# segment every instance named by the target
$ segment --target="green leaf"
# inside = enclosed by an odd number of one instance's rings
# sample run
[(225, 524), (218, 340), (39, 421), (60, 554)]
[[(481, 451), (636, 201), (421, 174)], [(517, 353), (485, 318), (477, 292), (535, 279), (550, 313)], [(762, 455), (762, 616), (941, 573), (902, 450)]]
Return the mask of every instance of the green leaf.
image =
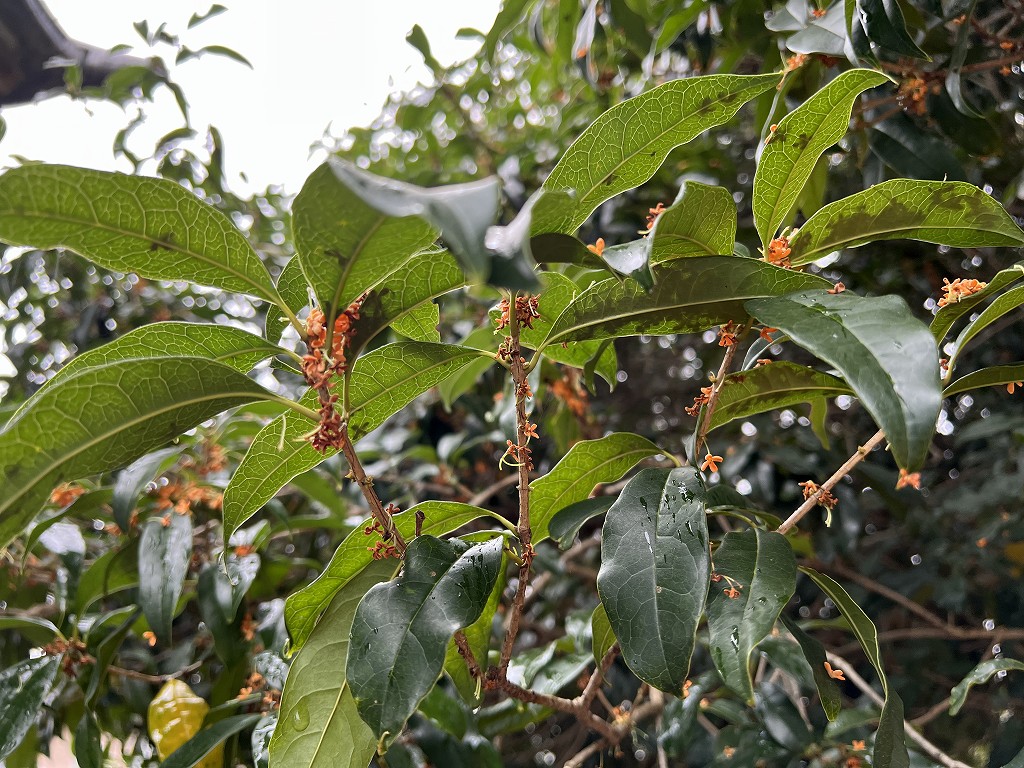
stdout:
[(0, 177), (0, 241), (44, 249), (65, 247), (108, 269), (134, 273), (151, 279), (180, 280), (248, 294), (274, 302), (278, 298), (270, 275), (246, 239), (221, 212), (203, 203), (192, 193), (174, 181), (54, 165), (31, 164), (12, 169)]
[(492, 26), (486, 36), (483, 48), (483, 54), (486, 59), (493, 60), (494, 54), (500, 41), (522, 20), (530, 3), (530, 0), (504, 0)]
[(817, 53), (843, 58), (846, 41), (845, 14), (841, 3), (831, 7), (822, 18), (811, 18), (809, 23), (794, 34), (786, 39), (786, 46), (791, 52), (808, 54)]
[(404, 571), (396, 580), (370, 588), (358, 606), (352, 626), (350, 651), (347, 662), (347, 675), (361, 717), (379, 737), (397, 738), (406, 720), (433, 686), (442, 670), (446, 648), (454, 632), (474, 622), (487, 604), (502, 559), (503, 537), (470, 547), (458, 540), (444, 541), (431, 536), (421, 535), (413, 540), (406, 551)]
[(93, 713), (87, 709), (83, 712), (75, 731), (73, 749), (78, 768), (104, 768), (103, 751), (99, 726)]
[(349, 652), (351, 627), (358, 603), (369, 589), (394, 575), (396, 562), (374, 561), (353, 576), (335, 595), (322, 619), (292, 662), (283, 692), (278, 724), (270, 743), (271, 764), (298, 768), (365, 768), (374, 754), (377, 739), (359, 716), (346, 676), (346, 660)]
[(111, 506), (114, 519), (122, 531), (129, 531), (131, 527), (131, 514), (135, 510), (139, 497), (149, 483), (160, 473), (172, 464), (181, 451), (178, 447), (172, 447), (148, 454), (134, 462), (119, 473), (115, 483), (111, 500)]
[(614, 496), (602, 496), (597, 498), (585, 499), (563, 508), (551, 518), (548, 528), (549, 535), (557, 541), (560, 548), (565, 551), (570, 548), (583, 525), (595, 517), (605, 513), (615, 500)]
[(198, 358), (170, 357), (116, 362), (78, 372), (48, 390), (13, 424), (7, 426), (0, 436), (0, 474), (4, 479), (0, 500), (0, 545), (6, 546), (36, 514), (53, 488), (62, 482), (115, 469), (167, 443), (186, 430), (231, 407), (258, 400), (277, 399), (246, 376), (221, 363)]
[[(359, 358), (353, 367), (350, 378), (349, 395), (351, 418), (348, 434), (353, 441), (359, 440), (421, 394), (464, 366), (486, 354), (481, 351), (461, 346), (409, 341), (386, 345)], [(271, 499), (294, 477), (316, 466), (334, 453), (321, 454), (302, 438), (316, 427), (315, 422), (299, 414), (287, 412), (272, 421), (257, 434), (226, 488), (223, 506), (225, 533), (227, 537)], [(317, 393), (309, 391), (299, 402), (306, 407), (316, 408)]]
[[(754, 528), (746, 531), (727, 533), (714, 556), (714, 572), (724, 578), (710, 589), (707, 600), (707, 610), (712, 658), (726, 685), (750, 704), (754, 704), (754, 692), (750, 666), (750, 657), (756, 645), (770, 633), (782, 609), (794, 593), (796, 584), (796, 561), (788, 541), (780, 534)], [(724, 592), (733, 588), (740, 594), (731, 600)]]
[(547, 190), (575, 190), (575, 205), (569, 210), (554, 211), (538, 206), (533, 215), (534, 233), (555, 232), (573, 233), (601, 203), (650, 179), (665, 160), (670, 150), (691, 140), (710, 128), (728, 122), (747, 101), (774, 87), (780, 81), (777, 74), (759, 75), (712, 75), (675, 80), (659, 86), (613, 107), (597, 118), (567, 150), (542, 186)]
[(787, 361), (778, 361), (742, 372), (730, 374), (725, 379), (719, 391), (719, 399), (710, 421), (710, 430), (734, 420), (826, 397), (832, 397), (853, 392), (847, 384), (837, 377)]
[(706, 185), (693, 181), (686, 181), (682, 186), (674, 203), (658, 216), (649, 237), (651, 253), (650, 260), (652, 264), (685, 257), (711, 255), (728, 255), (732, 253), (735, 238), (737, 222), (736, 206), (730, 193), (723, 187)]
[[(420, 187), (369, 173), (344, 160), (332, 157), (329, 164), (338, 181), (373, 209), (388, 216), (417, 217), (437, 229), (467, 275), (475, 280), (486, 279), (491, 276), (492, 255), (485, 245), (486, 232), (497, 220), (500, 202), (500, 183), (496, 177), (489, 177), (478, 181), (433, 188)], [(506, 287), (529, 287), (510, 284)]]
[(200, 731), (160, 763), (161, 768), (191, 768), (196, 765), (215, 749), (230, 737), (251, 726), (261, 719), (262, 715), (257, 713), (232, 716), (216, 722)]
[(121, 549), (113, 549), (103, 554), (92, 563), (81, 576), (76, 596), (76, 610), (79, 614), (84, 613), (96, 600), (137, 584), (139, 577), (137, 548), (134, 542)]
[(671, 469), (645, 468), (629, 481), (607, 514), (602, 533), (601, 566), (596, 584), (611, 627), (619, 641), (624, 661), (640, 679), (661, 690), (680, 696), (688, 672), (698, 625), (705, 606), (711, 570), (709, 554), (703, 479), (692, 467)]
[(615, 482), (643, 459), (662, 453), (660, 448), (645, 438), (631, 433), (614, 433), (598, 439), (577, 442), (569, 451), (547, 474), (530, 484), (530, 516), (534, 544), (549, 537), (549, 524), (557, 512), (588, 497), (596, 484)]
[[(277, 290), (284, 304), (297, 316), (310, 305), (310, 298), (309, 287), (303, 272), (301, 260), (293, 256), (285, 265), (278, 277), (277, 284)], [(279, 308), (271, 307), (267, 310), (265, 329), (265, 337), (271, 342), (275, 343), (279, 341), (283, 332), (289, 324), (288, 318)]]
[(801, 346), (837, 368), (859, 397), (865, 408), (884, 432), (899, 466), (911, 471), (923, 465), (941, 404), (937, 348), (930, 332), (913, 316), (902, 298), (895, 296), (865, 298), (846, 292), (832, 296), (826, 292), (811, 291), (778, 298), (747, 301), (747, 310), (763, 324), (779, 328)]
[(955, 343), (955, 349), (950, 356), (948, 367), (951, 371), (966, 345), (982, 331), (1007, 314), (1016, 310), (1024, 303), (1024, 286), (1018, 286), (997, 297), (978, 317), (970, 321), (962, 330)]
[(783, 615), (780, 619), (798, 643), (810, 667), (823, 709), (829, 721), (835, 721), (842, 708), (842, 693), (838, 683), (828, 673), (824, 665), (827, 660), (825, 648), (820, 642), (803, 631), (796, 622)]
[[(478, 618), (462, 631), (478, 664), (485, 668), (489, 651), (494, 620), (506, 582), (505, 573), (505, 560), (507, 556), (503, 555), (504, 558), (486, 605)], [(475, 708), (482, 704), (483, 694), (481, 683), (473, 677), (466, 662), (462, 657), (453, 639), (447, 647), (444, 665), (444, 670), (466, 703)]]
[(441, 341), (438, 326), (440, 318), (438, 305), (432, 302), (428, 302), (420, 305), (406, 313), (400, 318), (394, 321), (391, 326), (395, 333), (410, 340), (439, 343)]
[(870, 150), (900, 175), (919, 179), (967, 181), (965, 171), (944, 140), (930, 133), (925, 133), (906, 115), (900, 114), (875, 125), (869, 136)]
[(796, 202), (821, 155), (844, 136), (849, 126), (853, 105), (862, 92), (890, 81), (886, 75), (871, 70), (853, 69), (842, 73), (778, 123), (777, 129), (766, 140), (755, 174), (753, 189), (753, 210), (756, 228), (765, 249)]
[(984, 387), (1013, 384), (1024, 381), (1024, 364), (997, 366), (981, 369), (960, 378), (945, 388), (942, 395), (944, 398), (953, 396), (963, 392)]
[(937, 341), (941, 342), (952, 327), (960, 318), (970, 313), (978, 305), (998, 294), (1005, 288), (1024, 277), (1024, 262), (1020, 262), (997, 273), (987, 284), (983, 290), (940, 308), (936, 314), (931, 324), (931, 330)]
[(431, 245), (436, 238), (436, 232), (429, 224), (413, 216), (394, 217), (371, 206), (339, 178), (330, 162), (317, 168), (306, 181), (292, 206), (292, 225), (297, 253), (302, 272), (308, 277), (323, 311), (332, 317), (351, 303), (364, 292), (375, 287), (398, 268), (408, 264), (410, 257)]
[(885, 700), (875, 738), (872, 763), (877, 768), (909, 768), (909, 758), (905, 742), (903, 707), (900, 697), (890, 688), (882, 665), (876, 627), (870, 619), (849, 595), (842, 586), (826, 575), (805, 567), (799, 567), (801, 571), (810, 577), (834, 603), (846, 619), (869, 661), (875, 669), (882, 684)]
[(171, 625), (191, 559), (192, 549), (192, 522), (189, 516), (170, 513), (168, 526), (158, 519), (151, 519), (143, 527), (139, 543), (139, 602), (147, 621), (159, 640), (166, 645), (171, 645)]
[[(288, 597), (285, 607), (285, 620), (291, 640), (291, 647), (296, 650), (301, 649), (310, 636), (320, 617), (340, 590), (373, 561), (367, 545), (371, 542), (363, 531), (365, 527), (372, 524), (373, 519), (367, 519), (358, 525), (341, 543), (323, 572), (312, 582)], [(421, 533), (434, 536), (442, 536), (455, 530), (469, 522), (492, 514), (485, 509), (455, 502), (428, 501), (416, 505), (393, 518), (395, 525), (405, 539), (412, 539), (416, 528), (415, 513), (418, 509), (424, 516)]]
[(1024, 671), (1024, 662), (1014, 659), (1004, 658), (986, 660), (980, 663), (959, 683), (951, 690), (949, 713), (951, 717), (956, 716), (966, 701), (967, 695), (973, 686), (987, 683), (992, 676), (999, 672), (1016, 671)]
[(907, 30), (903, 15), (897, 0), (856, 0), (856, 11), (853, 17), (853, 24), (861, 27), (863, 33), (870, 42), (895, 54), (929, 60), (929, 56), (917, 46)]
[(26, 660), (0, 672), (0, 760), (6, 758), (16, 748), (30, 728), (35, 723), (44, 700), (53, 685), (60, 667), (61, 656), (45, 656)]
[(962, 182), (922, 181), (895, 178), (825, 206), (812, 216), (791, 239), (791, 263), (796, 266), (808, 263), (844, 248), (854, 248), (877, 240), (910, 239), (959, 247), (1014, 246), (1024, 245), (1024, 233), (997, 201), (974, 185)]
[(56, 625), (44, 618), (27, 615), (25, 616), (0, 616), (0, 631), (14, 629), (40, 645), (48, 643), (55, 637), (64, 637)]
[(614, 278), (597, 283), (579, 295), (556, 319), (542, 347), (565, 342), (646, 334), (657, 335), (698, 332), (731, 321), (744, 321), (748, 315), (743, 303), (749, 299), (780, 295), (816, 287), (830, 288), (822, 278), (774, 266), (759, 260), (726, 256), (704, 256), (677, 260), (660, 266), (655, 273), (657, 284), (649, 294), (635, 281), (620, 283)]
[(591, 619), (592, 651), (594, 660), (600, 665), (605, 655), (617, 641), (608, 619), (607, 613), (603, 603), (599, 603), (593, 612)]

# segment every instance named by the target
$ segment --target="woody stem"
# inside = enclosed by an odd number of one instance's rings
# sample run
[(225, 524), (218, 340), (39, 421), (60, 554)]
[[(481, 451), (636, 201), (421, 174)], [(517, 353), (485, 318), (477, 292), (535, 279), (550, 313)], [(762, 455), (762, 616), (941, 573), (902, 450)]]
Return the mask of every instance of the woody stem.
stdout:
[(394, 523), (392, 516), (383, 505), (374, 488), (372, 479), (367, 476), (349, 437), (347, 420), (342, 423), (341, 432), (341, 441), (342, 451), (350, 466), (351, 474), (368, 504), (372, 517), (380, 525), (382, 540), (392, 543), (398, 551), (399, 556), (403, 555), (406, 549), (406, 542)]
[[(706, 442), (706, 436), (710, 428), (711, 421), (724, 380), (731, 366), (739, 343), (734, 343), (726, 347), (726, 351), (704, 408), (701, 417), (694, 446), (694, 451), (699, 453), (701, 445)], [(737, 341), (746, 332), (747, 326), (745, 325), (739, 328), (735, 334)]]

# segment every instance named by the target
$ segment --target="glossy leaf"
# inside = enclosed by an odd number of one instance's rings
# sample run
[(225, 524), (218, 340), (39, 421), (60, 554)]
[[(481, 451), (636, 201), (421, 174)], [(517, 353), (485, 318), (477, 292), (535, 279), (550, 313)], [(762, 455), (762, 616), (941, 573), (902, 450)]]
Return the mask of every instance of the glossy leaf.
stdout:
[(737, 223), (736, 205), (729, 191), (722, 187), (707, 185), (691, 180), (683, 184), (674, 203), (656, 218), (654, 227), (649, 236), (651, 264), (685, 257), (711, 255), (728, 255), (732, 253)]
[(577, 442), (547, 474), (531, 483), (530, 508), (533, 542), (537, 543), (549, 537), (549, 525), (555, 514), (569, 506), (586, 499), (597, 484), (617, 481), (641, 460), (662, 453), (661, 449), (644, 437), (630, 433), (613, 433), (599, 439)]
[(866, 409), (885, 433), (897, 463), (909, 471), (917, 469), (924, 461), (941, 404), (938, 365), (938, 352), (931, 334), (911, 313), (903, 299), (893, 296), (865, 298), (848, 292), (832, 295), (825, 292), (812, 291), (788, 296), (747, 302), (747, 309), (763, 324), (779, 328), (801, 346), (836, 367), (857, 394)]
[(801, 571), (810, 577), (835, 604), (847, 621), (868, 659), (876, 671), (882, 684), (885, 700), (876, 734), (871, 764), (880, 768), (909, 768), (909, 758), (905, 742), (903, 705), (899, 696), (890, 689), (881, 660), (876, 626), (849, 595), (842, 586), (826, 575), (805, 567), (800, 567)]
[(950, 397), (968, 391), (984, 387), (1015, 384), (1024, 381), (1024, 364), (997, 366), (981, 369), (958, 379), (943, 390), (943, 398)]
[(788, 541), (780, 534), (755, 528), (741, 532), (727, 533), (714, 556), (714, 572), (724, 579), (713, 585), (708, 594), (707, 605), (711, 656), (726, 685), (752, 705), (755, 699), (750, 666), (750, 657), (758, 643), (770, 633), (782, 609), (794, 593), (796, 584), (796, 561)]
[(661, 85), (613, 107), (596, 119), (567, 150), (544, 183), (545, 190), (575, 190), (575, 205), (568, 211), (549, 212), (539, 206), (534, 212), (534, 233), (551, 232), (573, 233), (601, 203), (622, 192), (640, 185), (653, 176), (673, 148), (691, 140), (707, 130), (730, 120), (744, 103), (778, 85), (778, 74), (760, 75), (713, 75), (675, 80)]
[(850, 387), (839, 378), (810, 368), (786, 361), (777, 361), (742, 372), (728, 375), (720, 388), (718, 402), (711, 416), (710, 425), (711, 430), (734, 420), (818, 399), (852, 393)]
[(844, 136), (848, 129), (853, 105), (862, 92), (890, 81), (884, 74), (868, 70), (855, 69), (843, 72), (778, 123), (777, 128), (766, 140), (755, 174), (753, 190), (753, 211), (757, 231), (765, 249), (795, 203), (821, 155)]
[(78, 768), (104, 768), (103, 749), (101, 742), (101, 734), (99, 726), (93, 713), (87, 709), (83, 712), (75, 731), (73, 749)]
[(827, 660), (826, 652), (824, 646), (814, 638), (803, 631), (796, 622), (783, 615), (781, 620), (799, 645), (812, 672), (814, 682), (826, 716), (830, 722), (836, 720), (842, 708), (842, 693), (837, 681), (829, 675), (824, 665)]
[(6, 758), (19, 744), (36, 721), (45, 698), (53, 685), (60, 667), (61, 656), (45, 656), (26, 660), (0, 671), (0, 760)]
[(409, 340), (440, 343), (441, 339), (438, 327), (440, 320), (438, 305), (432, 302), (427, 302), (410, 310), (392, 323), (391, 328), (396, 334)]
[[(257, 723), (262, 718), (261, 714), (244, 714), (229, 717), (217, 721), (200, 731), (161, 762), (161, 768), (191, 768), (202, 763), (206, 757), (222, 746), (228, 738)], [(214, 754), (215, 759), (220, 755)]]
[(191, 559), (192, 547), (192, 522), (190, 516), (170, 513), (167, 526), (159, 519), (153, 519), (144, 524), (139, 543), (139, 601), (150, 627), (162, 644), (171, 645), (171, 625)]
[(1010, 658), (1001, 658), (982, 661), (959, 683), (951, 690), (949, 712), (950, 716), (956, 716), (966, 701), (967, 695), (973, 686), (987, 683), (992, 676), (1000, 672), (1015, 671), (1024, 671), (1024, 662)]
[(1024, 277), (1024, 262), (1020, 262), (997, 273), (981, 291), (939, 308), (931, 324), (931, 329), (936, 340), (941, 342), (956, 322), (961, 318), (971, 313), (975, 307), (1001, 293), (1003, 289)]
[[(149, 704), (147, 715), (147, 727), (150, 737), (160, 759), (165, 760), (200, 731), (209, 708), (205, 700), (195, 694), (187, 684), (180, 680), (174, 679), (164, 684)], [(217, 768), (223, 764), (222, 750), (218, 750), (215, 754), (208, 756), (201, 764), (202, 768)]]
[(769, 736), (776, 742), (792, 752), (799, 754), (812, 742), (813, 738), (810, 728), (794, 705), (792, 700), (782, 687), (771, 682), (765, 681), (759, 684), (757, 693), (755, 710)]
[(971, 31), (973, 27), (973, 17), (976, 6), (977, 0), (968, 0), (967, 6), (964, 10), (964, 15), (959, 24), (954, 45), (945, 80), (945, 88), (956, 109), (965, 116), (977, 117), (978, 113), (964, 97), (962, 89), (962, 69), (971, 48)]
[(62, 482), (114, 469), (166, 444), (184, 431), (229, 408), (261, 399), (275, 398), (246, 376), (221, 363), (197, 358), (171, 357), (155, 359), (122, 361), (84, 370), (51, 388), (0, 434), (0, 475), (5, 479), (0, 494), (0, 544), (7, 545), (35, 515), (53, 488)]
[(917, 45), (908, 33), (903, 15), (897, 0), (856, 0), (856, 11), (853, 18), (853, 24), (859, 25), (865, 37), (872, 43), (895, 54), (924, 59), (930, 59)]
[[(467, 347), (419, 342), (398, 342), (374, 350), (355, 361), (350, 379), (349, 394), (351, 414), (349, 434), (353, 441), (359, 440), (421, 394), (463, 367), (487, 354)], [(321, 454), (302, 438), (317, 426), (312, 420), (295, 413), (287, 412), (272, 421), (258, 433), (229, 483), (224, 496), (223, 511), (226, 537), (230, 535), (296, 476), (316, 466), (335, 452)], [(315, 393), (308, 392), (299, 402), (310, 408), (317, 408)]]
[(591, 631), (593, 656), (596, 663), (600, 664), (607, 653), (617, 641), (608, 619), (607, 613), (603, 603), (599, 603), (593, 612), (591, 619)]
[(555, 321), (544, 343), (544, 347), (565, 342), (639, 335), (659, 335), (697, 332), (731, 321), (744, 321), (748, 315), (743, 303), (750, 299), (784, 294), (816, 287), (830, 288), (822, 278), (774, 266), (760, 260), (723, 256), (704, 256), (677, 260), (661, 265), (655, 272), (657, 283), (653, 291), (647, 294), (634, 280), (623, 283), (610, 279), (597, 283), (579, 295)]
[(895, 180), (885, 182), (825, 206), (808, 219), (791, 241), (791, 261), (794, 266), (805, 264), (844, 248), (852, 248), (879, 240), (910, 239), (959, 247), (1024, 246), (1024, 233), (997, 201), (974, 185), (962, 182)]
[(365, 291), (372, 289), (417, 253), (432, 245), (437, 233), (429, 224), (414, 216), (380, 211), (364, 200), (338, 177), (331, 163), (324, 163), (311, 174), (292, 205), (292, 226), (298, 258), (325, 313), (332, 316), (346, 307)]
[(601, 496), (596, 498), (582, 500), (563, 508), (551, 518), (548, 528), (549, 535), (557, 541), (560, 548), (566, 550), (570, 548), (583, 525), (593, 518), (605, 513), (615, 500), (614, 496)]
[(786, 47), (795, 53), (802, 53), (806, 54), (817, 53), (843, 58), (846, 41), (845, 14), (841, 3), (831, 7), (822, 18), (812, 18), (805, 27), (786, 39)]
[(703, 479), (692, 467), (672, 469), (643, 469), (626, 485), (606, 516), (602, 534), (601, 565), (596, 584), (611, 627), (620, 645), (624, 661), (640, 679), (661, 690), (680, 695), (688, 672), (698, 625), (705, 606), (711, 574)]
[[(473, 656), (481, 666), (485, 666), (488, 658), (495, 615), (501, 603), (502, 594), (506, 584), (505, 576), (507, 555), (503, 555), (504, 559), (498, 571), (498, 575), (483, 610), (477, 619), (462, 630)], [(473, 677), (466, 662), (461, 655), (453, 638), (446, 650), (444, 670), (465, 702), (474, 708), (479, 707), (483, 698), (483, 688), (481, 683)]]
[(344, 584), (328, 602), (328, 609), (304, 646), (293, 660), (283, 692), (278, 724), (270, 743), (271, 762), (293, 768), (365, 768), (373, 754), (378, 739), (360, 718), (346, 677), (346, 661), (349, 651), (351, 625), (359, 602), (370, 588), (392, 576), (397, 564), (393, 561), (373, 561)]
[(278, 297), (270, 275), (249, 243), (224, 214), (199, 200), (194, 194), (173, 181), (55, 165), (32, 164), (14, 168), (0, 177), (0, 241), (43, 249), (65, 247), (106, 268), (154, 279), (182, 280), (275, 301)]
[[(334, 597), (344, 586), (373, 561), (368, 548), (368, 538), (364, 532), (365, 527), (372, 524), (372, 518), (360, 523), (342, 542), (321, 574), (312, 582), (288, 597), (285, 609), (285, 619), (291, 640), (291, 649), (300, 650), (311, 634), (321, 614), (327, 609)], [(454, 502), (428, 501), (415, 505), (405, 512), (394, 516), (393, 520), (400, 533), (408, 540), (412, 539), (416, 528), (415, 513), (418, 509), (424, 516), (421, 533), (439, 537), (451, 532), (472, 521), (490, 515), (486, 509)]]
[(370, 588), (358, 606), (352, 626), (350, 649), (347, 662), (347, 675), (361, 717), (379, 737), (397, 737), (407, 719), (433, 686), (443, 667), (446, 647), (455, 631), (474, 622), (487, 604), (502, 559), (503, 537), (470, 547), (457, 540), (445, 541), (423, 534), (413, 540), (406, 551), (404, 570), (396, 580)]
[(875, 125), (869, 137), (870, 150), (900, 175), (919, 179), (967, 181), (965, 171), (945, 142), (933, 134), (924, 132), (907, 116), (899, 114)]
[(1007, 291), (999, 296), (974, 319), (965, 326), (955, 342), (956, 347), (949, 359), (949, 369), (954, 368), (958, 359), (965, 348), (977, 335), (1000, 319), (1024, 305), (1024, 286), (1018, 286)]
[(112, 512), (116, 523), (122, 531), (129, 531), (131, 515), (135, 509), (140, 495), (157, 474), (170, 465), (181, 452), (176, 446), (151, 453), (135, 461), (119, 473), (115, 482), (111, 503)]
[(76, 611), (83, 614), (96, 600), (137, 584), (139, 576), (137, 549), (137, 543), (130, 543), (122, 549), (113, 549), (98, 557), (81, 575), (76, 596)]

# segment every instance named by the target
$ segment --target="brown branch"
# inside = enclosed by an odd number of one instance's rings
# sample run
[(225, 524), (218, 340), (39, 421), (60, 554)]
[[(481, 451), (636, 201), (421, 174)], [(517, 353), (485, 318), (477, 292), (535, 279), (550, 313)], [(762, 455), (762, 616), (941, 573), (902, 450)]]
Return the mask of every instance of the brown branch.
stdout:
[(201, 660), (173, 673), (158, 675), (153, 675), (129, 669), (108, 665), (107, 670), (110, 673), (118, 676), (145, 682), (157, 684), (164, 683), (181, 677), (197, 670), (201, 667), (205, 661)]
[(495, 494), (513, 484), (519, 479), (518, 475), (509, 475), (494, 483), (471, 497), (467, 503), (472, 506), (479, 506), (489, 499)]
[(896, 603), (938, 628), (945, 629), (950, 625), (917, 603), (898, 592), (877, 582), (838, 562), (828, 564), (817, 564), (821, 569), (833, 572), (855, 583), (868, 590), (885, 597)]
[[(694, 444), (694, 450), (698, 455), (702, 444), (705, 443), (707, 433), (710, 429), (711, 419), (716, 406), (721, 388), (737, 351), (738, 343), (734, 343), (726, 347), (726, 351), (719, 369), (715, 377), (710, 394), (701, 415), (701, 419)], [(735, 335), (737, 340), (746, 332), (747, 326), (740, 326)]]
[(366, 475), (348, 433), (348, 425), (347, 421), (342, 424), (341, 432), (342, 450), (350, 466), (350, 474), (357, 484), (369, 506), (371, 515), (380, 526), (382, 539), (393, 544), (398, 551), (399, 556), (404, 554), (406, 547), (406, 542), (394, 523), (391, 515), (384, 506), (373, 487), (373, 480)]
[(509, 681), (499, 675), (499, 670), (492, 668), (487, 673), (485, 684), (488, 688), (501, 690), (517, 700), (536, 704), (573, 715), (597, 732), (602, 734), (606, 738), (615, 738), (615, 727), (590, 711), (589, 708), (584, 709), (581, 705), (580, 697), (569, 699), (549, 694), (542, 693), (524, 688)]
[(459, 630), (454, 633), (454, 640), (459, 653), (465, 661), (471, 675), (475, 679), (482, 679), (483, 673), (463, 631)]
[(804, 501), (779, 527), (776, 531), (785, 535), (812, 509), (818, 504), (818, 500), (825, 492), (829, 491), (873, 450), (878, 445), (885, 439), (884, 433), (880, 429), (862, 446), (827, 480), (820, 486), (818, 490)]

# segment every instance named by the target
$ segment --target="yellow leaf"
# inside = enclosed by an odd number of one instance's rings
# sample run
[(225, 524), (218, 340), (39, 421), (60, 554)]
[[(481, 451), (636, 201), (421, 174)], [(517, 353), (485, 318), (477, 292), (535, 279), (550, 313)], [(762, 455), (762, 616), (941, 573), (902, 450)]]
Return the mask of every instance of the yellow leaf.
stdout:
[[(148, 729), (161, 761), (165, 759), (199, 732), (209, 708), (208, 704), (194, 693), (190, 687), (180, 680), (170, 680), (160, 690), (148, 707)], [(198, 764), (199, 768), (219, 768), (223, 763), (223, 747), (219, 746)]]

